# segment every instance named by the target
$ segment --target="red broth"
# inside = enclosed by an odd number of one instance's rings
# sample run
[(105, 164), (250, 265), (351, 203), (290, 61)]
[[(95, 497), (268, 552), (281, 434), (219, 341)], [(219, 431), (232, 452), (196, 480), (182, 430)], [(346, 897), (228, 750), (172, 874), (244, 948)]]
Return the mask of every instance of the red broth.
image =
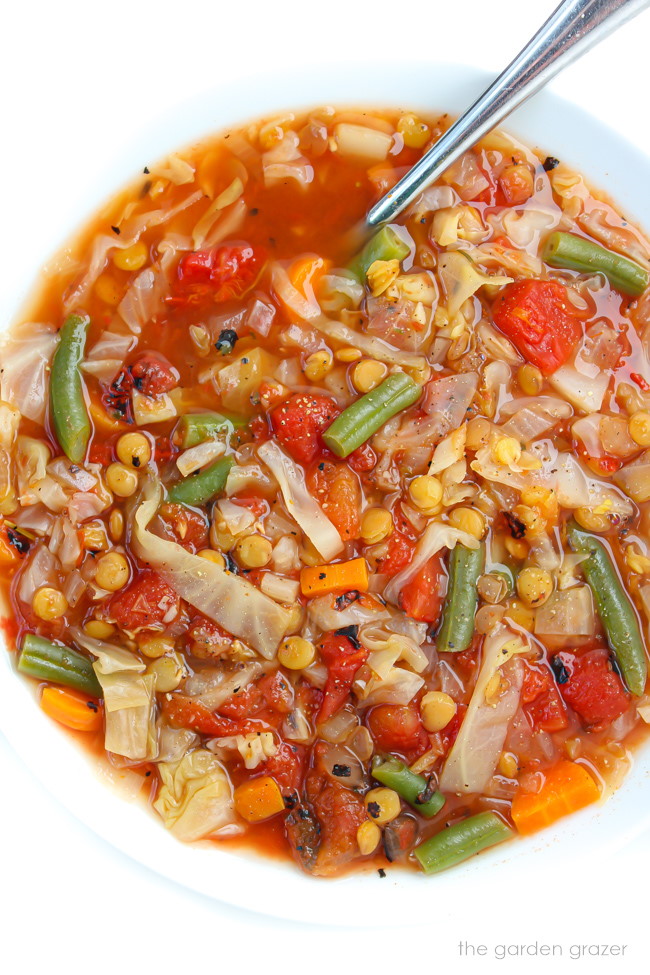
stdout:
[[(644, 636), (650, 598), (647, 502), (650, 498), (650, 373), (644, 336), (650, 320), (649, 242), (577, 174), (500, 133), (491, 135), (453, 167), (365, 252), (352, 231), (368, 210), (449, 124), (408, 114), (323, 109), (234, 129), (151, 166), (84, 228), (56, 272), (43, 283), (26, 320), (5, 341), (0, 412), (0, 552), (11, 613), (4, 628), (24, 674), (39, 682), (42, 708), (115, 766), (146, 777), (154, 811), (181, 841), (210, 840), (292, 859), (316, 877), (401, 863), (434, 872), (519, 832), (527, 835), (592, 802), (620, 784), (649, 717)], [(593, 265), (582, 270), (546, 249), (556, 241)]]

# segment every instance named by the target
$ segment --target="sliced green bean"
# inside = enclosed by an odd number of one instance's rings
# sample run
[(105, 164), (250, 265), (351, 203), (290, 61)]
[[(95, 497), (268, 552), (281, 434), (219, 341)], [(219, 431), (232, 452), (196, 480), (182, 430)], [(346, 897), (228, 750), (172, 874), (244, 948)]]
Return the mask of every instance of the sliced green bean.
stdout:
[(396, 792), (423, 817), (430, 818), (436, 815), (445, 803), (445, 798), (443, 794), (437, 791), (429, 792), (429, 784), (424, 777), (413, 772), (399, 759), (392, 757), (386, 761), (377, 758), (373, 764), (372, 774), (375, 779)]
[(196, 475), (191, 475), (173, 485), (168, 492), (168, 498), (170, 502), (193, 506), (200, 506), (210, 501), (223, 491), (233, 462), (233, 457), (222, 457)]
[(640, 695), (644, 693), (647, 676), (647, 658), (637, 616), (631, 601), (623, 587), (616, 569), (604, 544), (599, 538), (585, 531), (572, 521), (568, 524), (567, 531), (568, 540), (573, 550), (579, 553), (588, 554), (588, 558), (579, 564), (592, 591), (599, 616), (605, 630), (608, 642), (627, 686), (632, 694)]
[(379, 260), (387, 261), (394, 259), (401, 261), (410, 253), (411, 248), (392, 226), (388, 225), (381, 228), (370, 240), (349, 265), (349, 269), (361, 283), (365, 283), (366, 272), (374, 261)]
[(102, 690), (93, 669), (92, 662), (87, 658), (66, 646), (55, 644), (48, 640), (33, 634), (28, 634), (24, 637), (18, 663), (18, 670), (24, 674), (39, 680), (44, 680), (70, 687), (98, 698), (102, 697)]
[(648, 271), (635, 262), (586, 239), (570, 233), (556, 231), (549, 236), (544, 247), (542, 255), (543, 260), (552, 267), (569, 269), (581, 272), (599, 272), (605, 275), (613, 287), (628, 295), (635, 297), (640, 295), (648, 286), (650, 279)]
[(174, 441), (183, 449), (188, 449), (215, 437), (222, 433), (230, 433), (235, 429), (243, 428), (248, 424), (248, 420), (242, 417), (214, 412), (206, 412), (202, 413), (186, 414), (181, 416), (174, 432)]
[(368, 440), (386, 422), (399, 412), (415, 403), (421, 395), (421, 388), (407, 373), (396, 373), (389, 376), (377, 387), (352, 404), (339, 415), (324, 433), (322, 438), (327, 447), (343, 459)]
[(474, 635), (475, 617), (478, 604), (477, 582), (483, 571), (485, 560), (485, 547), (482, 542), (477, 549), (470, 549), (458, 543), (452, 550), (449, 559), (449, 575), (448, 588), (443, 608), (441, 625), (436, 636), (437, 648), (439, 652), (462, 652), (468, 648)]
[(514, 831), (509, 827), (493, 812), (487, 811), (473, 816), (444, 829), (417, 846), (414, 851), (415, 856), (426, 874), (433, 874), (457, 864), (487, 848), (501, 843), (514, 835)]
[(72, 314), (67, 318), (59, 332), (60, 340), (53, 358), (50, 379), (50, 394), (51, 420), (58, 443), (68, 458), (74, 463), (79, 464), (83, 462), (91, 432), (91, 426), (85, 401), (84, 386), (80, 369), (80, 363), (83, 357), (90, 320), (88, 316)]

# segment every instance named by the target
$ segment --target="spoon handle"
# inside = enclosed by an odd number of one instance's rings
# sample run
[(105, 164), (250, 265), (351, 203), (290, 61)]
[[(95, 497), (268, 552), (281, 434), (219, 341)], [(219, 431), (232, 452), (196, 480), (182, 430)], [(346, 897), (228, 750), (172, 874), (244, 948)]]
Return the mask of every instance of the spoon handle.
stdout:
[(650, 4), (650, 0), (564, 0), (510, 64), (420, 160), (369, 211), (366, 221), (369, 228), (374, 228), (393, 219), (428, 185), (435, 181), (444, 170), (527, 99), (538, 91), (556, 74)]

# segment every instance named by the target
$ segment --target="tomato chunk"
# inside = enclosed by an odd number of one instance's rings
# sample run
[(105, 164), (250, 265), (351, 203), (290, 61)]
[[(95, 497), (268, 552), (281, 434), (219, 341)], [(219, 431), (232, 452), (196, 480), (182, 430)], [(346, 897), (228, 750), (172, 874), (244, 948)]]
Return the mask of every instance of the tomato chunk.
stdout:
[(407, 756), (411, 762), (429, 748), (429, 740), (417, 709), (413, 704), (405, 705), (381, 704), (371, 709), (367, 717), (367, 725), (378, 749), (387, 752), (397, 752)]
[(161, 508), (160, 514), (166, 530), (176, 543), (193, 553), (208, 547), (209, 524), (206, 516), (183, 505), (175, 503), (165, 503)]
[(612, 668), (609, 657), (609, 652), (604, 648), (596, 648), (579, 654), (563, 651), (555, 655), (553, 666), (557, 673), (561, 693), (564, 700), (580, 717), (587, 726), (604, 726), (612, 722), (626, 711), (629, 705), (629, 697), (619, 676)]
[(531, 721), (535, 730), (541, 730), (549, 732), (564, 730), (568, 724), (566, 710), (552, 673), (549, 668), (543, 666), (537, 667), (526, 663), (521, 697), (524, 709)]
[(334, 463), (325, 459), (308, 473), (307, 483), (311, 494), (318, 502), (345, 542), (359, 537), (361, 517), (361, 490), (358, 478), (345, 463)]
[(262, 270), (266, 256), (264, 249), (245, 243), (231, 243), (192, 252), (183, 256), (179, 262), (173, 296), (169, 300), (170, 304), (177, 306), (190, 306), (210, 302), (220, 303), (240, 297), (253, 286)]
[(305, 464), (311, 463), (325, 449), (320, 436), (339, 414), (340, 410), (332, 398), (324, 395), (296, 393), (276, 408), (270, 414), (275, 436), (296, 461)]
[(129, 369), (135, 389), (147, 396), (153, 397), (168, 392), (178, 385), (179, 373), (162, 355), (156, 352), (144, 352), (131, 365)]
[(187, 728), (201, 734), (217, 737), (227, 737), (242, 734), (253, 734), (270, 729), (260, 720), (235, 720), (211, 712), (208, 707), (199, 701), (182, 694), (174, 694), (163, 697), (162, 706), (162, 712), (173, 727)]
[(278, 670), (273, 673), (264, 676), (227, 700), (218, 707), (219, 713), (231, 718), (239, 718), (255, 716), (265, 711), (270, 710), (283, 715), (290, 711), (293, 703), (293, 692), (282, 672)]
[(329, 671), (323, 700), (318, 717), (318, 721), (324, 721), (337, 711), (346, 702), (357, 671), (368, 657), (368, 650), (354, 639), (340, 633), (335, 632), (326, 635), (319, 645), (320, 654)]
[(445, 577), (441, 556), (436, 554), (427, 562), (401, 591), (400, 596), (400, 604), (405, 613), (413, 619), (430, 623), (437, 623), (441, 611), (444, 593), (443, 588), (443, 581)]
[(507, 285), (495, 300), (492, 311), (494, 323), (514, 344), (522, 355), (546, 375), (550, 375), (566, 362), (571, 355), (582, 335), (582, 327), (572, 309), (565, 286), (555, 281), (523, 280)]
[(169, 623), (178, 615), (180, 604), (179, 598), (174, 590), (154, 570), (145, 570), (127, 587), (113, 596), (109, 604), (109, 613), (121, 628), (131, 631), (160, 627), (164, 623)]

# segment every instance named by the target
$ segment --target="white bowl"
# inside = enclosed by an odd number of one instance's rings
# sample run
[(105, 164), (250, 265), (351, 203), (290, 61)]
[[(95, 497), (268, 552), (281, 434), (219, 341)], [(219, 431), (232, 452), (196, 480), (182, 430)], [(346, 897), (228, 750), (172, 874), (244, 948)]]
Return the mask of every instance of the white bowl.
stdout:
[[(585, 864), (597, 857), (605, 874), (616, 850), (650, 828), (650, 746), (638, 751), (633, 771), (612, 799), (573, 816), (537, 836), (508, 843), (432, 879), (402, 869), (389, 869), (381, 883), (374, 872), (328, 881), (311, 879), (293, 866), (215, 845), (186, 846), (175, 841), (140, 802), (127, 802), (95, 774), (87, 755), (37, 708), (32, 687), (14, 674), (12, 656), (0, 652), (0, 728), (25, 763), (60, 802), (102, 837), (144, 865), (192, 889), (237, 906), (294, 920), (339, 924), (380, 924), (389, 916), (393, 925), (427, 922), (434, 904), (461, 904), (469, 917), (473, 906), (494, 900), (495, 880), (501, 890), (512, 890), (534, 871), (538, 889), (561, 873), (578, 876), (578, 860)], [(40, 213), (38, 250), (16, 249), (1, 310), (3, 322), (14, 319), (41, 263), (64, 242), (83, 221), (148, 162), (222, 128), (270, 112), (321, 104), (395, 106), (423, 111), (459, 113), (489, 80), (487, 74), (455, 64), (390, 64), (390, 71), (369, 71), (367, 65), (318, 69), (300, 77), (279, 74), (237, 85), (236, 96), (222, 88), (200, 95), (157, 118), (145, 121), (138, 140), (118, 153), (112, 151), (110, 168), (102, 163), (101, 145), (96, 147), (97, 169), (83, 200), (64, 227), (45, 212)], [(650, 228), (650, 196), (647, 192), (648, 158), (593, 117), (553, 95), (543, 93), (509, 119), (506, 127), (522, 140), (576, 167), (597, 187), (607, 191), (633, 221)], [(19, 224), (24, 214), (24, 200), (7, 196), (3, 202), (5, 225)], [(58, 192), (77, 200), (73, 164)]]

